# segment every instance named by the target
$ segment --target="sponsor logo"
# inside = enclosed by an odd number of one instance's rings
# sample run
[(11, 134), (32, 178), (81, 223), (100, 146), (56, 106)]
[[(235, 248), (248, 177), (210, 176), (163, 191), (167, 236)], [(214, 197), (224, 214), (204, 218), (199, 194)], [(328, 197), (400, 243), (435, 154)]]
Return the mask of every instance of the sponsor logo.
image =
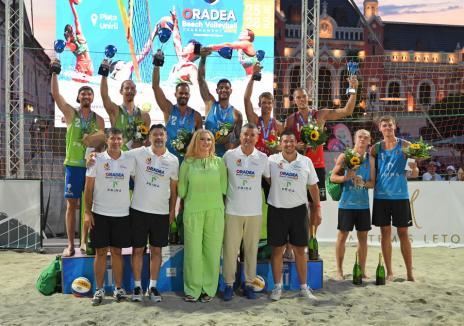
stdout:
[(220, 0), (204, 0), (204, 2), (206, 2), (208, 4), (213, 5), (217, 4)]
[(145, 162), (147, 165), (151, 165), (152, 160), (151, 157), (147, 157), (145, 160)]
[(243, 165), (242, 164), (242, 163), (241, 159), (237, 159), (236, 161), (236, 165), (239, 166)]
[(294, 179), (298, 179), (298, 174), (293, 172), (291, 172), (281, 171), (279, 175), (280, 177), (285, 178)]
[(165, 171), (151, 166), (147, 166), (146, 169), (147, 172), (150, 172), (156, 175), (163, 177), (165, 175)]
[(107, 172), (106, 174), (105, 172), (105, 177), (107, 178), (120, 179), (124, 179), (124, 173), (118, 172)]
[(255, 172), (251, 170), (247, 170), (237, 169), (236, 172), (236, 176), (242, 176), (251, 177), (255, 177)]
[(107, 162), (105, 162), (103, 166), (104, 170), (110, 170), (110, 164)]

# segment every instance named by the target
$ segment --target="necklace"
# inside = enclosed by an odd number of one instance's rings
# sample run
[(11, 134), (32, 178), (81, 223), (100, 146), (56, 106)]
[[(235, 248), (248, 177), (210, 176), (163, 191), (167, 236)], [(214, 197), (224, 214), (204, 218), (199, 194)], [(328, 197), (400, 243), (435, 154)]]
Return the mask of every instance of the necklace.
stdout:
[(267, 129), (264, 125), (264, 119), (261, 117), (259, 117), (259, 121), (260, 123), (261, 129), (263, 132), (263, 136), (264, 140), (268, 140), (269, 134), (270, 133), (273, 120), (273, 118), (270, 118), (267, 125)]
[(83, 134), (87, 134), (90, 133), (90, 125), (92, 120), (93, 114), (93, 113), (94, 112), (90, 111), (87, 118), (85, 118), (82, 111), (80, 111), (80, 118), (81, 130)]

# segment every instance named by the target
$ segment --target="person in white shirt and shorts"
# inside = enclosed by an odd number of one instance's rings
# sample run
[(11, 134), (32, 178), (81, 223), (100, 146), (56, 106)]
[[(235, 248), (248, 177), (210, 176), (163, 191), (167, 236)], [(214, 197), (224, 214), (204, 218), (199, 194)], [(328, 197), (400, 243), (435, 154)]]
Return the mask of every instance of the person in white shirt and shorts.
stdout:
[(88, 168), (86, 174), (85, 195), (85, 220), (90, 226), (91, 246), (96, 249), (94, 265), (94, 270), (96, 285), (96, 291), (92, 301), (92, 305), (99, 305), (102, 301), (105, 293), (103, 288), (104, 276), (106, 269), (106, 257), (109, 248), (111, 252), (111, 264), (116, 288), (113, 294), (114, 298), (118, 301), (122, 300), (126, 294), (122, 288), (123, 270), (122, 248), (131, 247), (131, 238), (129, 213), (130, 201), (129, 184), (130, 176), (134, 174), (135, 160), (121, 151), (123, 140), (122, 130), (113, 127), (107, 131), (106, 138), (107, 150), (96, 155), (94, 165)]
[(283, 255), (287, 242), (291, 244), (294, 251), (296, 267), (300, 284), (300, 296), (310, 299), (316, 299), (307, 286), (307, 260), (305, 251), (308, 241), (309, 222), (308, 217), (308, 202), (307, 189), (310, 192), (315, 210), (316, 217), (320, 219), (320, 200), (319, 196), (318, 179), (314, 166), (309, 158), (298, 153), (296, 149), (296, 137), (292, 131), (288, 130), (283, 132), (281, 139), (282, 152), (269, 157), (270, 180), (271, 186), (268, 201), (269, 205), (267, 227), (268, 243), (272, 248), (271, 261), (275, 287), (272, 291), (270, 298), (275, 301), (280, 299), (282, 292), (282, 277)]

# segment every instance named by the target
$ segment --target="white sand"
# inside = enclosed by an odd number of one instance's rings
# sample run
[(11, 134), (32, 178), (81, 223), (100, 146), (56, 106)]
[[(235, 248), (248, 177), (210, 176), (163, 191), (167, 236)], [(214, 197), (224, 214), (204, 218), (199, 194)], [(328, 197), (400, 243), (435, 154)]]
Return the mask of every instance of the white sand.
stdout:
[[(105, 304), (98, 307), (92, 307), (88, 298), (76, 298), (71, 295), (55, 294), (51, 296), (43, 296), (33, 287), (42, 268), (50, 263), (54, 256), (31, 253), (0, 252), (0, 325), (213, 325), (315, 325), (319, 324), (354, 325), (464, 325), (464, 249), (426, 248), (413, 249), (413, 253), (416, 282), (404, 282), (405, 271), (399, 248), (394, 249), (393, 260), (396, 279), (385, 286), (375, 286), (372, 279), (358, 288), (348, 280), (340, 282), (333, 280), (335, 270), (334, 245), (325, 245), (320, 248), (320, 253), (324, 260), (324, 289), (315, 292), (319, 300), (315, 305), (296, 297), (296, 292), (285, 292), (280, 302), (271, 302), (265, 294), (253, 301), (237, 296), (229, 303), (216, 298), (210, 303), (184, 303), (180, 294), (164, 293), (164, 302), (155, 304), (146, 301), (142, 304), (129, 302), (115, 303), (108, 297)], [(367, 269), (371, 276), (375, 274), (379, 247), (369, 247)], [(351, 272), (355, 248), (347, 247), (344, 272)]]

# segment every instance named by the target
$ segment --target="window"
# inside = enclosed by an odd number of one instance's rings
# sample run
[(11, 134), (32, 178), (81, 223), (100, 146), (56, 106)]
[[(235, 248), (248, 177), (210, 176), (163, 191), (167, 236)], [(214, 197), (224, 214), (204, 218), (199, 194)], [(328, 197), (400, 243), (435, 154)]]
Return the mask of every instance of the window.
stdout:
[(400, 86), (399, 82), (394, 81), (389, 83), (387, 92), (388, 96), (388, 98), (400, 98), (401, 96), (400, 90)]
[(317, 105), (321, 108), (327, 107), (331, 107), (332, 105), (332, 96), (331, 71), (326, 68), (320, 68), (319, 73), (318, 89), (319, 105)]
[(430, 105), (431, 103), (431, 97), (432, 91), (430, 83), (424, 82), (420, 84), (418, 92), (418, 103), (422, 105)]

